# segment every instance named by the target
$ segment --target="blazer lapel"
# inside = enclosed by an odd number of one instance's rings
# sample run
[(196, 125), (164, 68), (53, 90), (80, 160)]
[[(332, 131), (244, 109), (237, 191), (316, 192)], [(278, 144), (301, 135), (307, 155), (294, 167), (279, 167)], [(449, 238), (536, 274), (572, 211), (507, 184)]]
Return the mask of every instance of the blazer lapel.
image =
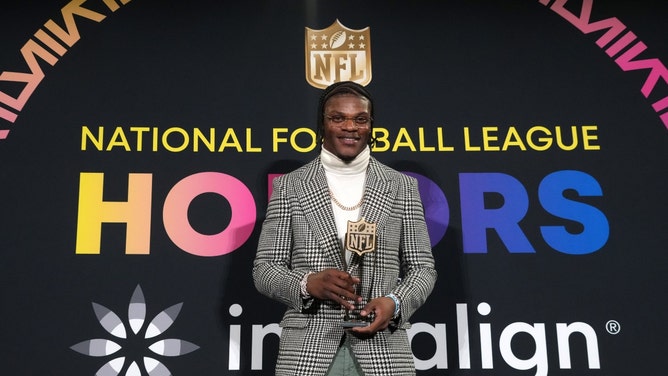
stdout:
[[(376, 234), (380, 234), (387, 221), (390, 206), (398, 188), (398, 181), (389, 178), (380, 166), (378, 162), (372, 157), (369, 162), (366, 179), (363, 205), (361, 209), (361, 216), (365, 221), (375, 223), (376, 225)], [(361, 286), (361, 295), (372, 297), (371, 289), (375, 286), (376, 253), (383, 250), (376, 249), (375, 251), (360, 256), (354, 253), (348, 269), (350, 271), (357, 267), (362, 269), (363, 280)]]
[(306, 217), (307, 223), (312, 230), (315, 237), (319, 242), (325, 256), (330, 258), (336, 265), (337, 268), (343, 270), (344, 268), (342, 253), (330, 200), (325, 173), (319, 158), (317, 158), (308, 165), (300, 183), (296, 184), (297, 194), (299, 198)]
[(369, 164), (366, 180), (366, 184), (363, 205), (361, 209), (361, 217), (368, 222), (376, 223), (376, 227), (377, 233), (380, 233), (386, 223), (388, 216), (389, 208), (398, 188), (398, 182), (389, 178), (380, 167), (376, 159), (371, 158)]

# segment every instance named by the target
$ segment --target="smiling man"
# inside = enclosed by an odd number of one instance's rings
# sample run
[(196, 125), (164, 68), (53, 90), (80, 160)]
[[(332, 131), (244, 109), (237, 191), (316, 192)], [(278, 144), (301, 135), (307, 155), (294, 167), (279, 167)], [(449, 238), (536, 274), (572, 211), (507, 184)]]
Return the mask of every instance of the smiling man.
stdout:
[(339, 89), (340, 94), (331, 95), (326, 98), (322, 119), (323, 123), (318, 130), (322, 138), (322, 147), (345, 162), (350, 162), (369, 146), (371, 138), (371, 126), (373, 119), (371, 115), (371, 104), (367, 98), (354, 93), (348, 93)]
[(370, 156), (374, 110), (371, 94), (362, 86), (352, 82), (340, 82), (330, 86), (321, 94), (318, 112), (318, 134), (323, 144), (319, 156), (301, 168), (275, 179), (253, 266), (253, 278), (258, 291), (285, 304), (287, 309), (280, 324), (282, 328), (276, 371), (276, 375), (410, 375), (416, 372), (406, 331), (411, 316), (425, 301), (432, 290), (437, 277), (416, 179), (393, 170)]

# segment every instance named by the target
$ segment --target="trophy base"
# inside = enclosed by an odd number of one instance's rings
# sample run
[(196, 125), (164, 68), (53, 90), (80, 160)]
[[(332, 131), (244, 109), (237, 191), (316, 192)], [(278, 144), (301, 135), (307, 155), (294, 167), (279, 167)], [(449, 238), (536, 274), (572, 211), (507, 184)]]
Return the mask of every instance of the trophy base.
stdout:
[(369, 326), (370, 323), (365, 321), (360, 321), (352, 320), (350, 321), (342, 321), (341, 325), (342, 325), (343, 328), (345, 328), (364, 327)]

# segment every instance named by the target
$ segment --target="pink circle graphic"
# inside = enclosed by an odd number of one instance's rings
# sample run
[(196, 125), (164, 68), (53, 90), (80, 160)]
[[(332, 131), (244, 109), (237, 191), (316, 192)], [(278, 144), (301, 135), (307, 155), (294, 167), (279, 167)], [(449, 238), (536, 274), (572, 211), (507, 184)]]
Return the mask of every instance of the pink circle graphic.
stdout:
[[(223, 173), (213, 172), (203, 172), (188, 176), (180, 181), (171, 189), (166, 198), (163, 210), (163, 222), (168, 235), (175, 245), (185, 251), (194, 255), (210, 257), (223, 255), (233, 252), (246, 242), (252, 234), (256, 219), (256, 206), (250, 190), (240, 181), (234, 177)], [(229, 202), (231, 209), (231, 219), (229, 225), (221, 233), (210, 235), (202, 234), (193, 229), (188, 220), (188, 209), (193, 199), (204, 193), (216, 193), (222, 196)]]

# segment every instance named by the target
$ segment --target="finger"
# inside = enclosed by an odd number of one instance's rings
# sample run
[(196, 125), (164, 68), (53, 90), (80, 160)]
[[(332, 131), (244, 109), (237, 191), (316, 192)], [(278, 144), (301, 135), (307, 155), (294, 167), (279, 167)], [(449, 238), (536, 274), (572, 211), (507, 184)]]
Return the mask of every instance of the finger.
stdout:
[(336, 293), (329, 291), (328, 294), (328, 298), (333, 301), (348, 309), (354, 309), (354, 305), (348, 301), (346, 297)]
[(340, 272), (343, 274), (339, 274), (338, 277), (347, 284), (356, 284), (361, 282), (360, 278), (354, 277), (350, 274), (345, 272)]
[(349, 300), (358, 300), (360, 297), (355, 293), (355, 289), (354, 288), (350, 288), (346, 286), (341, 286), (336, 284), (332, 284), (328, 286), (327, 285), (327, 289), (337, 295), (342, 296)]
[(332, 281), (335, 286), (348, 292), (354, 294), (355, 292), (355, 286), (354, 279), (352, 278), (347, 278), (345, 279), (340, 279), (333, 281)]
[(376, 319), (367, 326), (365, 327), (357, 327), (352, 329), (354, 332), (362, 334), (372, 334), (385, 329), (389, 326), (389, 322), (386, 322), (376, 316)]
[(322, 286), (325, 290), (333, 291), (334, 293), (338, 293), (340, 289), (344, 289), (354, 293), (354, 288), (350, 286), (350, 284), (346, 282), (346, 277), (347, 273), (336, 270), (326, 270), (322, 275), (320, 279)]
[(331, 275), (334, 277), (341, 279), (346, 280), (352, 277), (350, 274), (342, 270), (338, 269), (331, 269)]
[(377, 307), (374, 300), (372, 300), (364, 306), (360, 312), (360, 315), (364, 317), (368, 316), (371, 312), (374, 312), (377, 308)]
[(349, 282), (354, 283), (359, 283), (360, 281), (360, 279), (356, 277), (355, 277), (349, 273), (341, 271), (342, 274), (339, 275), (340, 278)]

